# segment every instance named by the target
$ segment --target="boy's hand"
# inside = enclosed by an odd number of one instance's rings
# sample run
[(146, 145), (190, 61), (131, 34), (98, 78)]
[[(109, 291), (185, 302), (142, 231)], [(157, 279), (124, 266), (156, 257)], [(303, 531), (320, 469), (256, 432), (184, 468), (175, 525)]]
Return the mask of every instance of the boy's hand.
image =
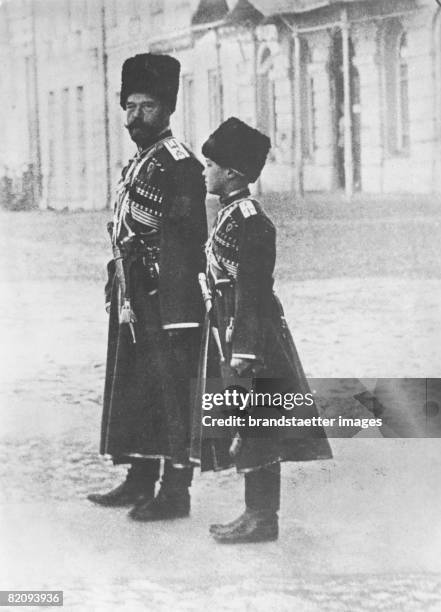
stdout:
[(259, 361), (251, 359), (237, 358), (233, 357), (230, 363), (230, 367), (236, 371), (239, 376), (240, 376), (246, 373), (251, 373), (255, 375), (262, 368), (262, 364)]

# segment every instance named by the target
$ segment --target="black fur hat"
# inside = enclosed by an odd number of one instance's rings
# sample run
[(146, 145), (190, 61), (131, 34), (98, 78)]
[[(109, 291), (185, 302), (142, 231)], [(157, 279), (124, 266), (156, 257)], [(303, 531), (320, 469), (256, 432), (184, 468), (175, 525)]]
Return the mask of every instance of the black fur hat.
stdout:
[(213, 133), (203, 145), (202, 150), (203, 155), (223, 167), (234, 169), (245, 175), (250, 182), (255, 182), (263, 169), (271, 144), (270, 139), (259, 131), (251, 127), (237, 118), (231, 117), (221, 124)]
[(175, 111), (178, 90), (179, 86), (180, 64), (178, 60), (168, 55), (163, 55), (147, 53), (136, 55), (126, 60), (123, 65), (122, 69), (120, 103), (125, 110), (128, 96), (134, 93), (148, 93), (156, 96), (170, 108), (171, 112)]

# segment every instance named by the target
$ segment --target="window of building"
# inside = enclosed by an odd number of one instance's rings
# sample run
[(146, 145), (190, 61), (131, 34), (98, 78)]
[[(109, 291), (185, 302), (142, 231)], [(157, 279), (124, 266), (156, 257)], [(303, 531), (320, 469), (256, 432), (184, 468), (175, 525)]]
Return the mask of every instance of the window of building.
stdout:
[(48, 158), (47, 189), (47, 201), (49, 206), (53, 206), (55, 199), (55, 171), (56, 173), (55, 163), (55, 91), (49, 91), (48, 94), (47, 113), (48, 113), (47, 119), (48, 132), (47, 130), (48, 138), (48, 152), (47, 150)]
[(78, 86), (76, 89), (76, 108), (77, 130), (77, 176), (78, 186), (77, 184), (78, 194), (80, 199), (85, 199), (87, 196), (86, 172), (87, 174), (86, 151), (86, 134), (85, 115), (84, 92), (83, 86)]
[(31, 160), (35, 161), (37, 155), (36, 148), (37, 119), (35, 109), (35, 68), (31, 56), (25, 56), (25, 87), (26, 101), (27, 121), (29, 145), (29, 155)]
[(398, 51), (398, 72), (397, 79), (398, 83), (397, 92), (397, 121), (398, 149), (401, 151), (408, 151), (410, 142), (409, 119), (409, 91), (408, 68), (407, 59), (408, 55), (407, 38), (404, 32), (400, 39)]
[(310, 50), (307, 42), (303, 40), (301, 47), (301, 85), (302, 125), (302, 133), (303, 155), (306, 159), (312, 159), (316, 148), (316, 106), (314, 86), (314, 79), (309, 70), (312, 60)]
[(67, 196), (71, 195), (69, 192), (71, 180), (71, 149), (72, 145), (71, 138), (71, 129), (70, 120), (71, 116), (70, 111), (70, 93), (69, 88), (64, 88), (62, 91), (61, 105), (62, 121), (62, 131), (63, 153), (63, 174), (65, 194)]
[(209, 124), (210, 130), (216, 129), (222, 120), (222, 85), (218, 68), (208, 69), (208, 85), (209, 107)]
[(306, 124), (305, 128), (306, 132), (304, 140), (304, 154), (307, 158), (312, 159), (316, 148), (316, 105), (315, 90), (314, 77), (307, 73), (305, 88), (306, 96), (306, 106), (305, 110)]
[(270, 137), (273, 147), (277, 147), (277, 124), (276, 101), (275, 83), (272, 75), (273, 67), (273, 62), (270, 49), (266, 47), (261, 56), (258, 68), (257, 85), (257, 124), (259, 129), (264, 133)]
[(387, 144), (389, 153), (393, 155), (408, 153), (410, 146), (409, 86), (408, 52), (407, 37), (399, 20), (393, 20), (385, 27), (385, 49), (384, 62), (386, 93), (386, 112)]
[(434, 42), (436, 83), (435, 104), (437, 111), (437, 124), (438, 131), (437, 131), (439, 146), (441, 149), (441, 9), (436, 16), (435, 27), (434, 31), (435, 35)]
[(182, 83), (183, 116), (184, 138), (186, 144), (192, 149), (195, 147), (195, 128), (194, 105), (194, 81), (192, 75), (187, 74), (183, 76)]

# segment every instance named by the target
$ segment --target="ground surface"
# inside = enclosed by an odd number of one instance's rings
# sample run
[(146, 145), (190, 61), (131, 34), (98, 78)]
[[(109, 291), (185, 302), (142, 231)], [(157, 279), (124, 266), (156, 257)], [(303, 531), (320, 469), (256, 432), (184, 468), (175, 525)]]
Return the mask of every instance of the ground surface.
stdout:
[[(192, 490), (193, 508), (191, 518), (165, 524), (141, 525), (128, 521), (126, 511), (95, 508), (84, 499), (88, 491), (105, 490), (120, 481), (122, 473), (97, 456), (106, 338), (106, 316), (102, 307), (103, 270), (108, 249), (105, 227), (106, 213), (63, 214), (34, 212), (0, 214), (2, 239), (0, 316), (2, 323), (0, 389), (1, 589), (64, 589), (66, 610), (254, 610), (321, 611), (441, 610), (441, 483), (441, 440), (400, 440), (376, 438), (332, 439), (333, 461), (283, 466), (283, 493), (280, 540), (276, 543), (228, 548), (218, 546), (206, 535), (209, 522), (233, 518), (241, 510), (242, 480), (235, 473), (197, 476)], [(383, 377), (392, 376), (441, 376), (441, 277), (439, 203), (416, 199), (378, 201), (367, 197), (350, 206), (338, 198), (318, 197), (294, 208), (290, 201), (269, 200), (266, 206), (277, 222), (279, 249), (277, 287), (308, 375), (313, 376)]]

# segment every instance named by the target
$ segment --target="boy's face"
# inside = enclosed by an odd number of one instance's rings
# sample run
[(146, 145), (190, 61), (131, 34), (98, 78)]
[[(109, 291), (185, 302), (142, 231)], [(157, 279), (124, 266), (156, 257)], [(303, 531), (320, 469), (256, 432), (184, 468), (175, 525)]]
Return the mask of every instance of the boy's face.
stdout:
[(206, 157), (206, 166), (203, 173), (205, 180), (207, 192), (212, 194), (221, 196), (228, 192), (228, 187), (230, 180), (229, 172), (227, 168), (223, 168), (213, 161)]

